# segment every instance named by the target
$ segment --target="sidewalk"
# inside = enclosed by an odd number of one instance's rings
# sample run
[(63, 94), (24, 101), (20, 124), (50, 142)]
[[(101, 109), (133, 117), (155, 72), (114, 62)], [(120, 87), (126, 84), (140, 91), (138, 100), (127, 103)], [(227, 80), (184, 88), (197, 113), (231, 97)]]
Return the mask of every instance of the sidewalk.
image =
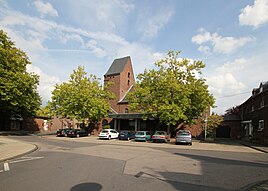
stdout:
[(246, 141), (240, 140), (237, 141), (237, 142), (245, 146), (247, 146), (253, 149), (260, 151), (264, 153), (268, 153), (268, 146), (258, 144)]
[(24, 155), (28, 153), (32, 152), (37, 149), (37, 146), (35, 145), (12, 139), (6, 137), (0, 136), (0, 162), (2, 162), (19, 156)]

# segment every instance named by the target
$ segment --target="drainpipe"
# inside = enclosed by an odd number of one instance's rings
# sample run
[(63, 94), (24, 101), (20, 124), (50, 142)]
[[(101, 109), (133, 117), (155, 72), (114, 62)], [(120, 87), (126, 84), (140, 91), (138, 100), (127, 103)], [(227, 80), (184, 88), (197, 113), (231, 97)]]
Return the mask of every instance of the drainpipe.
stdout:
[(206, 111), (205, 122), (205, 137), (204, 138), (206, 142), (207, 129), (207, 113)]

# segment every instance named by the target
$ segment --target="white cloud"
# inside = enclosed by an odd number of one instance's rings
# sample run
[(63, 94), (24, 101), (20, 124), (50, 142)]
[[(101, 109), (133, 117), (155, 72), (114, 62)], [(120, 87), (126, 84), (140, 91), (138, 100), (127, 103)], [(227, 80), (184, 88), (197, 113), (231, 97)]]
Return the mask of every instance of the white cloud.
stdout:
[(139, 32), (143, 34), (143, 38), (151, 38), (155, 37), (158, 33), (170, 20), (171, 19), (174, 12), (172, 8), (162, 8), (162, 10), (158, 10), (157, 13), (154, 11), (150, 13), (151, 12), (143, 12), (139, 17), (137, 25), (137, 26), (141, 27), (137, 30), (139, 30)]
[(196, 43), (196, 44), (200, 45), (198, 49), (200, 51), (206, 52), (206, 53), (210, 50), (217, 53), (226, 54), (233, 52), (247, 44), (249, 42), (251, 42), (255, 40), (255, 38), (251, 37), (243, 37), (239, 38), (229, 37), (223, 37), (217, 33), (215, 33), (211, 34), (211, 33), (204, 30), (205, 29), (200, 29), (200, 34), (196, 35), (192, 37), (192, 42)]
[(48, 3), (45, 3), (40, 0), (35, 0), (37, 1), (33, 2), (34, 6), (36, 7), (38, 11), (41, 15), (41, 17), (44, 17), (46, 15), (55, 16), (53, 17), (58, 16), (58, 12), (57, 11), (51, 4), (47, 2)]
[(240, 81), (241, 76), (239, 72), (246, 70), (247, 64), (246, 60), (243, 58), (240, 59), (237, 59), (232, 62), (228, 62), (223, 64), (223, 65), (216, 68), (215, 69), (211, 74), (206, 77), (207, 83), (209, 85), (209, 89), (216, 99), (216, 104), (217, 108), (213, 110), (216, 110), (214, 111), (220, 114), (224, 114), (224, 111), (233, 106), (235, 106), (241, 104), (243, 100), (238, 100), (242, 98), (240, 97), (228, 97), (228, 100), (223, 97), (230, 95), (239, 95), (247, 90), (246, 82)]
[(210, 48), (208, 46), (204, 46), (202, 45), (198, 47), (198, 50), (205, 53), (209, 53), (210, 52)]
[(70, 17), (71, 21), (81, 27), (82, 25), (86, 29), (94, 31), (104, 31), (113, 32), (126, 26), (124, 22), (127, 18), (127, 16), (131, 11), (135, 9), (135, 5), (128, 1), (120, 0), (100, 0), (96, 1), (92, 0), (79, 0), (79, 3), (75, 1), (71, 0), (65, 0), (65, 10), (67, 10)]
[(38, 91), (39, 92), (41, 97), (42, 97), (42, 103), (45, 104), (46, 104), (48, 100), (50, 100), (52, 94), (51, 93), (54, 89), (54, 85), (61, 82), (59, 78), (43, 72), (39, 67), (32, 65), (27, 65), (27, 70), (28, 72), (32, 72), (40, 76), (39, 82)]
[(232, 73), (220, 73), (219, 75), (213, 76), (207, 78), (207, 82), (210, 86), (211, 91), (215, 96), (219, 96), (225, 93), (233, 94), (238, 93), (239, 93), (245, 88), (245, 84), (241, 82), (238, 81)]
[(164, 54), (161, 52), (156, 52), (152, 54), (153, 60), (156, 61), (160, 60), (165, 58), (165, 54)]
[(100, 57), (104, 57), (108, 54), (106, 52), (103, 48), (98, 47), (98, 44), (96, 40), (91, 40), (86, 44), (86, 48), (87, 46), (95, 56)]
[(216, 72), (224, 74), (223, 73), (233, 72), (231, 73), (236, 72), (238, 72), (246, 68), (245, 67), (245, 66), (247, 62), (245, 58), (238, 58), (240, 59), (235, 59), (235, 60), (231, 62), (227, 62), (217, 68), (216, 67)]
[(242, 9), (240, 14), (239, 17), (239, 21), (240, 25), (245, 25), (252, 26), (255, 28), (257, 28), (266, 23), (268, 23), (268, 1), (266, 0), (255, 0), (253, 5), (252, 6), (248, 5), (244, 8)]
[(213, 109), (216, 113), (224, 114), (225, 110), (231, 107), (242, 104), (243, 102), (251, 96), (251, 90), (259, 85), (260, 81), (267, 81), (267, 76), (264, 71), (268, 70), (268, 66), (262, 61), (268, 58), (266, 54), (257, 54), (259, 55), (250, 56), (247, 58), (241, 58), (221, 64), (217, 67), (212, 70), (208, 73), (204, 73), (206, 79), (209, 86), (210, 92), (215, 96), (216, 100), (216, 104), (217, 108)]
[(127, 3), (123, 0), (116, 0), (115, 2), (117, 3), (120, 8), (121, 6), (123, 10), (127, 13), (131, 11), (135, 8), (134, 4), (131, 4)]
[(76, 34), (68, 34), (67, 32), (67, 34), (63, 32), (58, 32), (60, 33), (59, 38), (61, 42), (65, 44), (69, 41), (74, 41), (80, 44), (82, 47), (85, 46), (84, 43), (84, 41), (82, 37), (80, 36), (82, 35)]

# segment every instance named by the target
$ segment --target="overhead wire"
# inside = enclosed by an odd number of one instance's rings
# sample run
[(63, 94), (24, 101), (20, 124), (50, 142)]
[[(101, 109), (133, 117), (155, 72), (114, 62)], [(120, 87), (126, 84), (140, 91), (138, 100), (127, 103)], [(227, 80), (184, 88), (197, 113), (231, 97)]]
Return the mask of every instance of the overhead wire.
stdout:
[(226, 95), (218, 98), (223, 98), (232, 97), (245, 94), (249, 93), (252, 91), (248, 91), (246, 92), (245, 92), (234, 94)]

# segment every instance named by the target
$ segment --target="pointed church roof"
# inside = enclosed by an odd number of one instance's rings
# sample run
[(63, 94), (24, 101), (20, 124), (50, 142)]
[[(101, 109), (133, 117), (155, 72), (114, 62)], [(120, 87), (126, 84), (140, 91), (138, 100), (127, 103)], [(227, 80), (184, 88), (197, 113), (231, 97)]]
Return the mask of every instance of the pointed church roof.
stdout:
[(106, 76), (120, 74), (123, 70), (128, 61), (129, 59), (130, 61), (130, 56), (125, 57), (116, 59), (115, 59), (109, 69), (105, 75)]

